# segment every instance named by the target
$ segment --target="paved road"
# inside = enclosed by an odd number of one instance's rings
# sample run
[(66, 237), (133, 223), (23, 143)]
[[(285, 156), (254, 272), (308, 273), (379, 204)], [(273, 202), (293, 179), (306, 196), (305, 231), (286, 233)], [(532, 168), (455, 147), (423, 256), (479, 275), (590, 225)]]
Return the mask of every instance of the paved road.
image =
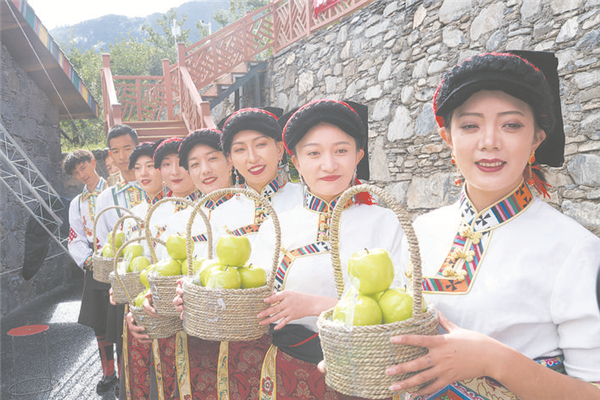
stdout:
[[(83, 280), (76, 280), (40, 297), (33, 302), (1, 318), (1, 346), (0, 351), (1, 371), (0, 400), (17, 399), (35, 400), (39, 399), (66, 400), (74, 399), (109, 400), (115, 399), (114, 390), (110, 390), (102, 396), (95, 393), (96, 384), (101, 377), (100, 361), (93, 329), (77, 324)], [(52, 391), (37, 395), (13, 396), (8, 393), (9, 386), (18, 380), (39, 376), (45, 373), (43, 335), (35, 335), (28, 338), (15, 338), (15, 352), (18, 357), (13, 365), (13, 352), (11, 338), (7, 333), (10, 329), (21, 326), (43, 324), (50, 326), (47, 334), (50, 364), (52, 375), (55, 380), (55, 386)], [(26, 388), (44, 388), (42, 381), (34, 380), (15, 388), (20, 391), (30, 391)]]

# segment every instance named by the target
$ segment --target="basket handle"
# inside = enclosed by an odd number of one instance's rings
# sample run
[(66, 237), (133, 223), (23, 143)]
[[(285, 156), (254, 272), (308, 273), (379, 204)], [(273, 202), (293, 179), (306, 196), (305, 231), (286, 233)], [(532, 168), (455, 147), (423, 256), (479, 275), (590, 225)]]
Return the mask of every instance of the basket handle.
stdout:
[[(120, 210), (131, 214), (131, 211), (129, 209), (119, 206), (109, 206), (104, 209), (98, 213), (95, 217), (94, 223), (93, 225), (92, 242), (94, 249), (94, 255), (100, 249), (96, 245), (96, 238), (97, 222), (99, 221), (99, 217), (109, 210)], [(114, 255), (116, 250), (114, 242), (114, 234), (111, 241), (111, 246)]]
[(194, 204), (189, 200), (185, 198), (175, 197), (168, 197), (162, 199), (154, 204), (147, 210), (144, 222), (144, 226), (146, 237), (151, 254), (153, 259), (157, 260), (156, 254), (153, 243), (158, 241), (158, 238), (152, 238), (152, 235), (150, 227), (150, 221), (153, 214), (157, 208), (161, 205), (165, 203), (172, 202), (179, 202), (184, 203), (189, 206), (193, 207)]
[[(131, 214), (122, 216), (123, 217), (119, 218), (115, 224), (111, 233), (111, 243), (115, 243), (117, 228), (118, 227), (127, 219), (134, 219), (138, 227), (138, 231), (139, 229), (140, 233), (143, 225), (143, 220), (139, 217), (132, 213)], [(113, 254), (115, 254), (114, 251), (116, 249), (113, 249)]]
[(394, 197), (384, 190), (374, 185), (363, 184), (352, 187), (348, 189), (342, 194), (333, 211), (332, 218), (330, 236), (332, 262), (334, 271), (335, 283), (338, 296), (341, 300), (344, 290), (344, 284), (339, 249), (339, 231), (341, 220), (341, 214), (346, 203), (356, 194), (362, 192), (369, 192), (378, 196), (387, 204), (397, 217), (403, 229), (408, 242), (410, 257), (413, 268), (413, 278), (412, 282), (413, 296), (413, 315), (418, 315), (422, 310), (422, 279), (421, 260), (418, 242), (416, 235), (413, 228), (410, 215), (405, 211)]
[[(113, 261), (113, 268), (115, 276), (117, 280), (121, 286), (128, 300), (129, 304), (134, 304), (129, 293), (120, 276), (117, 271), (119, 260), (118, 260), (120, 255), (123, 251), (127, 245), (136, 242), (140, 242), (146, 240), (144, 236), (138, 236), (140, 237), (133, 238), (125, 241), (115, 254), (115, 257)], [(151, 264), (155, 263), (156, 261), (151, 255)], [(126, 219), (129, 216), (125, 216), (120, 219)]]
[(202, 217), (206, 228), (207, 239), (207, 257), (208, 259), (212, 258), (213, 241), (212, 228), (210, 224), (209, 219), (205, 212), (201, 208), (205, 203), (202, 199), (195, 204), (190, 217), (187, 224), (186, 229), (186, 252), (188, 267), (188, 276), (192, 276), (193, 254), (192, 245), (193, 241), (191, 236), (192, 226), (195, 219), (198, 214)]
[(275, 248), (273, 258), (271, 275), (270, 273), (269, 275), (266, 286), (270, 287), (271, 291), (273, 289), (275, 277), (277, 271), (279, 258), (279, 253), (281, 246), (281, 232), (279, 219), (270, 202), (265, 198), (253, 190), (238, 188), (227, 188), (216, 190), (206, 195), (200, 199), (200, 203), (204, 204), (208, 199), (217, 198), (227, 194), (242, 194), (250, 199), (260, 203), (264, 207), (265, 207), (271, 219), (272, 219), (275, 231)]

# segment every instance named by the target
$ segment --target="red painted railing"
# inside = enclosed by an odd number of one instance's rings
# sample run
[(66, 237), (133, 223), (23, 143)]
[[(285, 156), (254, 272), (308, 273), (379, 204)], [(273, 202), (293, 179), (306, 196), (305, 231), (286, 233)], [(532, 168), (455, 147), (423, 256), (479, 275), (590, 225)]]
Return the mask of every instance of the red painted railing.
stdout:
[(376, 0), (343, 0), (315, 17), (312, 0), (273, 0), (272, 2), (192, 45), (188, 47), (180, 43), (178, 49), (178, 62), (169, 67), (167, 59), (163, 61), (163, 76), (111, 76), (109, 55), (103, 55), (102, 82), (106, 129), (118, 123), (132, 121), (183, 120), (190, 131), (201, 128), (215, 127), (210, 115), (209, 103), (202, 100), (198, 91), (222, 76), (231, 72), (241, 64), (260, 58), (264, 58), (279, 51), (331, 23), (371, 3)]
[(315, 17), (312, 0), (279, 0), (271, 3), (247, 15), (235, 22), (194, 44), (186, 48), (186, 65), (197, 88), (201, 89), (221, 76), (230, 72), (239, 64), (255, 60), (256, 56), (271, 49), (275, 53), (331, 23), (371, 3), (376, 0), (343, 0)]

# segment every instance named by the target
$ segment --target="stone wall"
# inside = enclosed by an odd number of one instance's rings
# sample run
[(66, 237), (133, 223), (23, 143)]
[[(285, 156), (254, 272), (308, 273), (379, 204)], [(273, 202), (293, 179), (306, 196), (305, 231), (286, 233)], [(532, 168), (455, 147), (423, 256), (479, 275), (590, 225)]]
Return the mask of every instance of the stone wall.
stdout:
[(377, 0), (369, 6), (284, 50), (271, 59), (265, 86), (265, 103), (289, 109), (319, 98), (346, 99), (366, 103), (369, 107), (369, 145), (372, 182), (389, 190), (412, 212), (419, 213), (454, 202), (459, 192), (454, 185), (455, 173), (450, 162), (450, 152), (438, 135), (431, 106), (433, 94), (443, 72), (460, 61), (479, 53), (512, 49), (553, 51), (558, 56), (563, 115), (567, 141), (565, 166), (549, 170), (552, 197), (549, 202), (600, 236), (600, 0), (510, 0), (501, 2), (489, 0)]
[[(40, 171), (60, 194), (63, 188), (61, 166), (62, 161), (60, 142), (58, 108), (54, 106), (46, 96), (12, 58), (6, 47), (2, 46), (0, 76), (0, 117), (2, 125), (19, 144)], [(58, 286), (62, 285), (78, 271), (65, 254), (47, 260), (37, 274), (30, 281), (24, 281), (21, 275), (25, 245), (24, 241), (26, 224), (30, 216), (18, 199), (2, 185), (0, 191), (0, 291), (1, 313), (4, 315), (34, 298)], [(58, 247), (52, 240), (48, 257), (58, 253)]]

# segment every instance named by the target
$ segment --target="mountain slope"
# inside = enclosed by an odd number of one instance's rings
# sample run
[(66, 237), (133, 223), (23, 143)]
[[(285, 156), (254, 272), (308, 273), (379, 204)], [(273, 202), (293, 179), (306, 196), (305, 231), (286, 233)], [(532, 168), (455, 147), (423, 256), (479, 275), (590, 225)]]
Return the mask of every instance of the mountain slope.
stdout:
[[(82, 51), (95, 47), (103, 52), (108, 50), (107, 43), (111, 43), (129, 34), (136, 38), (145, 39), (147, 34), (140, 29), (145, 24), (151, 24), (159, 32), (163, 29), (157, 26), (156, 21), (162, 14), (155, 13), (146, 17), (140, 18), (129, 18), (125, 16), (112, 14), (79, 23), (75, 25), (55, 28), (50, 32), (57, 42), (63, 47), (73, 37), (77, 45)], [(199, 40), (198, 31), (195, 23), (200, 20), (211, 23), (213, 32), (220, 28), (212, 18), (218, 9), (228, 9), (229, 0), (199, 0), (185, 3), (175, 8), (179, 21), (185, 13), (187, 20), (181, 29), (191, 29), (190, 41), (195, 42)]]

